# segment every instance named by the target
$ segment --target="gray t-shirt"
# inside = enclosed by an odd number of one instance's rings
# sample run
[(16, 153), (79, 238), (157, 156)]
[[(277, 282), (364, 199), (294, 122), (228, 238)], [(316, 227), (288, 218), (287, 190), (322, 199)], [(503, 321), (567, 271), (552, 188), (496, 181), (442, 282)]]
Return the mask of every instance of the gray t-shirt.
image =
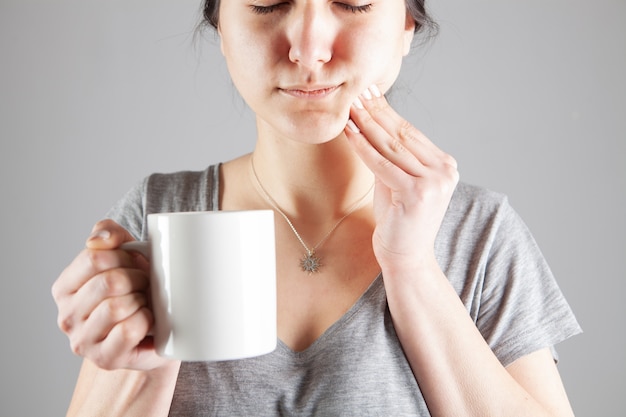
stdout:
[[(170, 411), (171, 416), (428, 416), (428, 410), (395, 332), (387, 305), (382, 277), (378, 276), (353, 307), (306, 350), (297, 353), (280, 341), (275, 352), (255, 358), (214, 363), (184, 362), (181, 367)], [(581, 331), (576, 320), (528, 229), (503, 196), (461, 182), (455, 191), (436, 240), (437, 259), (482, 335), (503, 365), (507, 365), (522, 356), (543, 348), (550, 347)], [(146, 214), (160, 212), (218, 210), (219, 168), (217, 164), (203, 171), (151, 175), (130, 191), (108, 214), (138, 239), (146, 239)]]

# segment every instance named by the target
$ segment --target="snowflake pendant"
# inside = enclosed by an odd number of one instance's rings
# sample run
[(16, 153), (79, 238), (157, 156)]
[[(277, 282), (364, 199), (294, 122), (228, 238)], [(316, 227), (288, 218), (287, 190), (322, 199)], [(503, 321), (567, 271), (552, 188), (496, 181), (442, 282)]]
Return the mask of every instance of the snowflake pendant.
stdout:
[(318, 272), (321, 265), (321, 260), (319, 257), (315, 256), (315, 252), (311, 251), (306, 253), (300, 262), (301, 267), (304, 272), (308, 272), (309, 274)]

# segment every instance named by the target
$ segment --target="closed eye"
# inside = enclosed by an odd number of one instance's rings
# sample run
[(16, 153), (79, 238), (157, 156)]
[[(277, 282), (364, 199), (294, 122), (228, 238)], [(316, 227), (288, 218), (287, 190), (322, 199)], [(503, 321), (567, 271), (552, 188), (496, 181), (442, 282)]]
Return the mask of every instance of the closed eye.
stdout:
[(254, 13), (262, 15), (265, 14), (269, 14), (277, 10), (282, 7), (286, 6), (288, 4), (285, 2), (281, 2), (283, 3), (279, 3), (267, 6), (251, 5), (250, 6), (251, 9)]
[(372, 4), (358, 5), (353, 5), (345, 3), (337, 2), (336, 5), (341, 8), (347, 11), (354, 13), (365, 13), (370, 11), (372, 7)]

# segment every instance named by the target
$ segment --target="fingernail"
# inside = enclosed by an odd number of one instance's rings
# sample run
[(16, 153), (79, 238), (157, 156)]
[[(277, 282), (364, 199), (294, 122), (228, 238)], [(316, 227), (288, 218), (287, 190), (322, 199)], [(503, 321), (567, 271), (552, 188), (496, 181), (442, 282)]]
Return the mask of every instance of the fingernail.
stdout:
[(370, 85), (369, 89), (374, 96), (378, 98), (380, 98), (382, 95), (380, 91), (376, 85), (375, 84), (371, 86)]
[(111, 233), (109, 230), (103, 229), (105, 230), (99, 230), (92, 232), (92, 234), (88, 237), (88, 241), (97, 240), (97, 239), (104, 240), (108, 239), (111, 237)]
[(353, 103), (353, 106), (359, 109), (364, 109), (364, 107), (362, 103), (359, 98), (356, 98)]
[(353, 132), (356, 133), (360, 133), (360, 130), (356, 125), (351, 119), (348, 119), (347, 124), (348, 128)]
[(370, 100), (372, 99), (372, 95), (368, 88), (362, 94), (362, 95), (366, 100)]

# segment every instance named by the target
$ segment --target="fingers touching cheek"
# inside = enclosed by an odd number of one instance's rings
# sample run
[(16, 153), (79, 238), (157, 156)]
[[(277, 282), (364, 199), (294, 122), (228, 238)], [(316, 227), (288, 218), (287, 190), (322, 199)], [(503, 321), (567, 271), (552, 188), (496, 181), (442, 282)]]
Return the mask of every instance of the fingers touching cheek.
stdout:
[(421, 165), (434, 168), (444, 165), (450, 165), (456, 169), (456, 160), (441, 150), (420, 131), (409, 122), (398, 114), (389, 104), (378, 88), (374, 85), (366, 90), (358, 97), (354, 101), (350, 110), (350, 118), (347, 123), (345, 130), (346, 135), (354, 144), (360, 140), (365, 140), (385, 158), (410, 170), (406, 173), (413, 175), (418, 175), (418, 171), (410, 172), (411, 164), (416, 158)]
[(350, 111), (350, 118), (344, 131), (355, 151), (376, 176), (392, 189), (397, 190), (412, 188), (417, 178), (428, 179), (427, 183), (420, 183), (422, 188), (426, 184), (434, 186), (438, 183), (446, 183), (446, 189), (453, 188), (458, 180), (458, 175), (456, 161), (431, 142), (426, 136), (398, 114), (389, 104), (377, 88), (371, 87), (355, 99)]
[(345, 133), (357, 152), (367, 165), (376, 173), (380, 175), (379, 167), (388, 170), (391, 166), (413, 176), (419, 176), (422, 172), (422, 164), (428, 163), (429, 156), (427, 150), (419, 148), (424, 146), (418, 142), (412, 143), (417, 136), (417, 130), (395, 112), (389, 105), (378, 89), (374, 86), (369, 88), (355, 100), (351, 109), (351, 117), (346, 126)]

